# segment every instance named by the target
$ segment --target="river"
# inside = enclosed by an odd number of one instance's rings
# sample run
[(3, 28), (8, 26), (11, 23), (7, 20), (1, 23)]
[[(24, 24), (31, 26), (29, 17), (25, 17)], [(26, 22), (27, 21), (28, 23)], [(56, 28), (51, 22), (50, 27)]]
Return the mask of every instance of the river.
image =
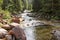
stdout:
[(24, 12), (26, 13), (22, 13), (21, 15), (24, 20), (22, 24), (23, 24), (24, 29), (27, 39), (28, 40), (35, 40), (35, 35), (34, 30), (35, 32), (35, 27), (33, 26), (36, 26), (40, 24), (39, 22), (41, 22), (36, 20), (32, 17), (30, 17), (27, 15), (32, 13), (30, 13)]
[[(41, 22), (41, 21), (37, 20), (34, 18), (33, 17), (30, 17), (28, 15), (32, 14), (32, 13), (24, 12), (24, 13), (20, 14), (24, 20), (21, 24), (23, 29), (23, 27), (27, 38), (27, 40), (49, 40), (51, 38), (50, 32), (52, 28), (50, 26), (41, 26), (41, 25), (44, 25), (44, 23)], [(40, 26), (39, 26), (40, 25)], [(51, 29), (50, 29), (51, 28)]]

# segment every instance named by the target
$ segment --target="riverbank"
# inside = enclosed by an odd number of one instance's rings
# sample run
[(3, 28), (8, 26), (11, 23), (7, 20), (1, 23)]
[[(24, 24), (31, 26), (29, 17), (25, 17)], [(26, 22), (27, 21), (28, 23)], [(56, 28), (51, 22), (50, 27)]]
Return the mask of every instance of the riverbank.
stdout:
[(56, 20), (52, 21), (52, 20), (47, 21), (49, 20), (39, 20), (46, 25), (57, 26), (55, 27), (60, 27), (60, 21)]
[[(45, 26), (46, 25), (42, 26), (38, 26), (36, 27), (36, 31), (35, 31), (37, 38), (36, 36), (36, 40), (51, 40), (51, 39), (53, 36), (52, 34), (51, 34), (53, 30), (60, 30), (60, 23), (58, 22), (52, 21), (54, 22), (45, 20), (39, 20), (45, 24), (47, 25)], [(55, 40), (53, 38), (52, 40)]]

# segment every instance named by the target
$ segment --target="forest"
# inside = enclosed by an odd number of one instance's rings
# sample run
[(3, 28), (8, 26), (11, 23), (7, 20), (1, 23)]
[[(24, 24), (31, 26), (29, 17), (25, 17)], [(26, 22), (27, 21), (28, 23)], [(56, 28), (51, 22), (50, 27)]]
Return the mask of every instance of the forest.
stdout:
[[(52, 20), (59, 20), (60, 18), (60, 0), (0, 0), (0, 13), (3, 13), (9, 16), (8, 13), (9, 14), (18, 14), (22, 12), (26, 9), (32, 11), (30, 12), (35, 12), (37, 13), (33, 13), (33, 16), (44, 19), (50, 20), (54, 19)], [(11, 17), (7, 17), (9, 18)], [(36, 14), (37, 14), (37, 15), (36, 16)], [(5, 16), (5, 18), (6, 18), (6, 17)]]
[(0, 40), (21, 40), (19, 39), (24, 40), (60, 40), (60, 0), (0, 0)]

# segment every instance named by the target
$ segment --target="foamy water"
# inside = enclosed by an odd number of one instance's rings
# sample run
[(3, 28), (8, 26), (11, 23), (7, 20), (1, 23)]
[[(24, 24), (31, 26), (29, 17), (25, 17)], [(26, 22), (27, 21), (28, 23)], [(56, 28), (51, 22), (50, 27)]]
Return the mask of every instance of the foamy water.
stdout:
[(35, 30), (34, 26), (42, 25), (42, 22), (41, 24), (39, 20), (36, 20), (32, 17), (27, 16), (33, 13), (27, 13), (26, 9), (24, 12), (25, 13), (20, 14), (24, 20), (22, 23), (22, 28), (23, 26), (27, 39), (28, 40), (35, 40), (35, 36), (34, 31)]

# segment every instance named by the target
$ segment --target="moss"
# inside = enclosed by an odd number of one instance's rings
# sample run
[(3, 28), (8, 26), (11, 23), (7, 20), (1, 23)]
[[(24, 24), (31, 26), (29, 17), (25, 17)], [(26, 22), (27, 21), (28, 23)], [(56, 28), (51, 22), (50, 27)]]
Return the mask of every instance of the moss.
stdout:
[[(60, 27), (56, 27), (50, 26), (47, 28), (43, 28), (43, 25), (41, 30), (41, 27), (36, 27), (35, 35), (36, 33), (35, 37), (36, 35), (36, 40), (51, 40), (52, 36), (52, 34), (51, 33), (53, 29), (60, 29)], [(46, 27), (46, 26), (45, 25), (45, 27)]]

